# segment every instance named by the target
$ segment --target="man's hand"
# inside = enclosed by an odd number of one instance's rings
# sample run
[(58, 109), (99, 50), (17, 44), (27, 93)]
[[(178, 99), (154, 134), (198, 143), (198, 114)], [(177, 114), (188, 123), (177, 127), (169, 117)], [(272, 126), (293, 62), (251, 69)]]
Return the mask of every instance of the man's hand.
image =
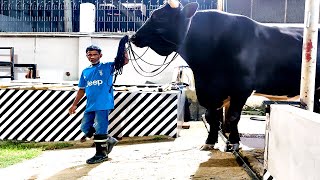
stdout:
[(69, 114), (71, 115), (76, 113), (76, 108), (78, 107), (74, 105), (73, 104), (69, 110)]
[(124, 65), (128, 64), (129, 60), (128, 54), (126, 50), (124, 52), (124, 64), (122, 65)]

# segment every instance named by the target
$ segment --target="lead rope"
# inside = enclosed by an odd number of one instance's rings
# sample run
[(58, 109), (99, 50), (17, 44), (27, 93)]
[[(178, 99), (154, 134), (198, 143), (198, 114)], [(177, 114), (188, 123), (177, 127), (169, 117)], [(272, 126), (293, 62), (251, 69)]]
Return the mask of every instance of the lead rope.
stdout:
[[(113, 65), (111, 72), (111, 76), (113, 73), (114, 77), (113, 84), (116, 82), (117, 76), (122, 74), (123, 70), (124, 62), (125, 62), (126, 44), (129, 40), (129, 38), (127, 35), (122, 38), (121, 39), (119, 43), (118, 48), (117, 55), (114, 60), (114, 67)], [(110, 93), (111, 91), (112, 85), (109, 90)]]
[[(115, 84), (118, 75), (122, 75), (125, 58), (125, 53), (129, 52), (128, 55), (130, 57), (128, 57), (132, 64), (136, 72), (142, 76), (147, 77), (153, 77), (158, 75), (164, 71), (178, 56), (178, 55), (177, 51), (169, 62), (166, 62), (168, 58), (168, 56), (166, 56), (166, 57), (162, 64), (159, 65), (150, 63), (149, 63), (141, 58), (146, 54), (146, 53), (149, 48), (140, 56), (134, 51), (133, 50), (131, 43), (127, 34), (120, 40), (118, 47), (117, 56), (116, 55), (114, 62), (114, 66), (112, 67), (111, 76), (113, 73), (114, 77), (113, 84)], [(155, 66), (159, 66), (159, 67), (151, 71), (147, 71), (142, 68), (137, 61), (140, 60), (149, 65)], [(141, 73), (140, 71), (144, 72), (144, 73), (149, 74), (153, 74), (151, 75), (146, 75)], [(110, 94), (111, 92), (112, 85), (109, 90)], [(126, 49), (126, 44), (128, 44), (128, 46)], [(135, 63), (137, 64), (135, 66), (134, 62)], [(139, 72), (138, 67), (140, 70)]]
[[(178, 56), (178, 55), (177, 51), (169, 62), (166, 62), (168, 58), (168, 56), (166, 56), (166, 57), (162, 64), (158, 65), (146, 62), (146, 61), (142, 59), (142, 57), (146, 52), (149, 48), (144, 52), (142, 56), (140, 56), (135, 52), (134, 52), (130, 41), (128, 41), (128, 46), (127, 50), (129, 51), (129, 56), (132, 64), (136, 72), (142, 76), (147, 77), (153, 77), (158, 75), (164, 71)], [(160, 66), (159, 67), (151, 71), (146, 71), (141, 67), (137, 61), (139, 59), (146, 63), (150, 65), (156, 66)], [(152, 74), (153, 75), (146, 75), (141, 73), (137, 68), (137, 67), (143, 72), (148, 74)], [(135, 65), (134, 66), (134, 61), (137, 64)], [(131, 55), (134, 58), (132, 59), (131, 59)], [(158, 73), (154, 74), (153, 73), (157, 72)], [(134, 55), (138, 55), (137, 56), (137, 59), (136, 56)], [(165, 66), (164, 68), (162, 67)], [(161, 69), (162, 68), (164, 69)]]

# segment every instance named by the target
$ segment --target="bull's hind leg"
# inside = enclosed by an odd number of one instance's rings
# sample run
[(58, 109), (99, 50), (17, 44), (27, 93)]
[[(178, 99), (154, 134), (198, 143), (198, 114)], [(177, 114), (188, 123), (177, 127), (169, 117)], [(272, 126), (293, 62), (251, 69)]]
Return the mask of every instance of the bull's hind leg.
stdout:
[(209, 124), (210, 126), (210, 130), (206, 141), (204, 146), (201, 147), (201, 150), (210, 150), (214, 149), (214, 145), (218, 142), (218, 132), (221, 128), (221, 123), (223, 116), (223, 111), (220, 107), (220, 109), (207, 109), (205, 116), (206, 120)]
[(250, 95), (251, 94), (246, 94), (248, 95), (237, 96), (231, 97), (230, 104), (230, 106), (227, 114), (226, 117), (230, 123), (230, 133), (228, 139), (230, 145), (227, 145), (226, 150), (227, 151), (231, 151), (233, 150), (238, 151), (239, 149), (240, 142), (240, 138), (238, 130), (238, 123), (240, 119), (243, 106), (244, 106), (247, 99)]

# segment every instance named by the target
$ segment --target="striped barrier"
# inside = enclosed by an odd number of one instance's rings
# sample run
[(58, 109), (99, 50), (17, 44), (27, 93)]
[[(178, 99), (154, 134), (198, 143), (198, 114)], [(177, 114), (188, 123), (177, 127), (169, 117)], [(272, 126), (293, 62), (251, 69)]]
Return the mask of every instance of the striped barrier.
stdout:
[[(24, 90), (0, 89), (0, 139), (34, 141), (38, 142), (49, 141), (62, 141), (79, 140), (83, 135), (80, 129), (81, 120), (85, 109), (86, 96), (79, 102), (77, 113), (70, 116), (68, 111), (76, 95), (76, 91), (52, 90)], [(136, 92), (114, 91), (115, 103), (115, 109), (111, 111), (109, 117), (110, 121), (109, 130), (109, 134), (115, 137), (127, 137), (157, 135), (165, 135), (173, 137), (178, 137), (178, 121), (183, 120), (183, 115), (181, 115), (184, 103), (184, 98), (181, 98), (181, 91), (155, 92)]]

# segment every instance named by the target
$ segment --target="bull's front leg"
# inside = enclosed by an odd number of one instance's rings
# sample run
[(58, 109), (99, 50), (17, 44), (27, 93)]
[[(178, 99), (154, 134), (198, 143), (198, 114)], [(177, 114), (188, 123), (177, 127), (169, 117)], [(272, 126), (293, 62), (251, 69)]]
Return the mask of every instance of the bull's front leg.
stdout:
[(207, 121), (210, 126), (210, 128), (208, 136), (205, 143), (206, 144), (201, 147), (201, 150), (213, 150), (216, 143), (218, 143), (218, 131), (221, 130), (221, 124), (223, 117), (223, 109), (221, 108), (219, 109), (207, 109), (205, 116), (206, 121)]

